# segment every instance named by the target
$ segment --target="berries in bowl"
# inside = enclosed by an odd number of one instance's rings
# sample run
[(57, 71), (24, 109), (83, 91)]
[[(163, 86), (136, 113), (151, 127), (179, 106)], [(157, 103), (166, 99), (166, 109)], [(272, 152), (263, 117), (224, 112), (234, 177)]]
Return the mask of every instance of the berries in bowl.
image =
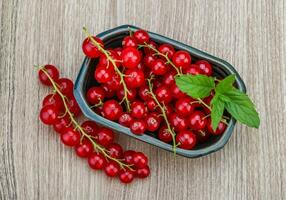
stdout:
[(84, 42), (82, 47), (86, 57), (76, 80), (74, 91), (75, 97), (84, 114), (89, 118), (106, 127), (169, 151), (188, 157), (199, 157), (221, 149), (228, 141), (232, 133), (236, 120), (252, 127), (259, 127), (259, 118), (253, 104), (246, 94), (245, 86), (239, 75), (231, 65), (224, 61), (194, 48), (157, 34), (129, 25), (124, 25), (104, 32), (96, 36), (92, 36), (85, 28), (84, 31), (87, 37)]

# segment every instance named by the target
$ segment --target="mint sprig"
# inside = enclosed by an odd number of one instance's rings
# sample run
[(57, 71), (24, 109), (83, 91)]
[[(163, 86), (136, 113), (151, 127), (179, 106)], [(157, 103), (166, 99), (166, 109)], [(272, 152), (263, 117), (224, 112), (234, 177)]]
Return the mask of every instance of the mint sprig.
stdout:
[(194, 98), (204, 98), (210, 95), (212, 91), (216, 92), (211, 102), (211, 123), (214, 130), (216, 130), (218, 125), (222, 118), (225, 108), (235, 119), (248, 126), (258, 128), (260, 124), (260, 120), (258, 112), (257, 112), (253, 103), (248, 96), (248, 95), (233, 87), (233, 84), (235, 80), (235, 75), (230, 75), (221, 80), (216, 86), (214, 77), (210, 77), (203, 75), (180, 75), (175, 78), (176, 83), (180, 90), (184, 92), (190, 96)]

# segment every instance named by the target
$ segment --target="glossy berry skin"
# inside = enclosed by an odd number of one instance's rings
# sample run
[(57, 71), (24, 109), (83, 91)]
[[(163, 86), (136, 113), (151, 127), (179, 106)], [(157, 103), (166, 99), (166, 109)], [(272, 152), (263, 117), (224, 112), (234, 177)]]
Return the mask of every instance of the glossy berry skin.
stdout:
[(136, 69), (129, 69), (125, 72), (125, 76), (124, 79), (126, 84), (128, 88), (137, 88), (141, 86), (145, 83), (145, 76), (143, 71), (139, 69), (138, 69), (134, 68)]
[(51, 106), (57, 107), (55, 108), (59, 111), (63, 110), (63, 108), (64, 108), (62, 99), (59, 94), (55, 93), (56, 94), (50, 94), (46, 96), (43, 100), (42, 105), (42, 107), (44, 107), (48, 105), (53, 105)]
[(107, 150), (110, 156), (114, 158), (120, 159), (123, 158), (123, 150), (122, 148), (119, 144), (115, 143), (110, 143), (112, 144), (108, 145)]
[(124, 162), (127, 164), (132, 165), (133, 163), (133, 156), (135, 152), (136, 151), (130, 150), (128, 150), (123, 153)]
[(191, 65), (187, 67), (182, 71), (186, 74), (189, 74), (193, 75), (204, 74), (204, 73), (199, 67), (197, 64), (191, 64)]
[[(82, 45), (82, 49), (85, 55), (90, 58), (96, 58), (100, 56), (100, 51), (98, 49), (93, 43), (90, 39), (91, 38), (86, 38), (83, 43)], [(104, 45), (101, 39), (97, 38), (98, 37), (93, 36), (94, 41), (95, 40), (103, 47)]]
[(105, 92), (103, 88), (101, 87), (92, 87), (88, 89), (86, 96), (86, 98), (89, 104), (94, 105), (100, 102), (100, 101), (104, 102), (103, 101), (105, 97)]
[(151, 67), (152, 73), (156, 75), (161, 75), (165, 74), (168, 70), (168, 66), (166, 65), (164, 60), (159, 58), (152, 62)]
[[(55, 66), (51, 65), (45, 65), (44, 68), (46, 72), (47, 72), (50, 77), (51, 78), (55, 81), (57, 81), (59, 78), (59, 73), (58, 69)], [(46, 74), (43, 70), (39, 70), (38, 75), (38, 77), (41, 83), (48, 86), (51, 86), (52, 84), (50, 80)]]
[(176, 74), (176, 72), (172, 70), (173, 71), (170, 71), (165, 74), (164, 75), (162, 79), (163, 84), (168, 85), (166, 86), (171, 86), (175, 84), (175, 78), (174, 78)]
[(67, 115), (63, 117), (59, 117), (59, 115), (53, 125), (54, 130), (58, 133), (60, 134), (64, 133), (66, 128), (71, 127), (71, 121), (68, 115)]
[(140, 169), (137, 169), (136, 172), (136, 177), (141, 178), (145, 178), (149, 176), (150, 174), (150, 170), (149, 166), (146, 166)]
[(155, 116), (157, 115), (150, 115), (152, 114), (148, 115), (145, 119), (146, 123), (147, 127), (146, 125), (147, 130), (153, 132), (157, 130), (158, 130), (158, 129), (160, 125), (160, 121), (159, 117)]
[(120, 124), (126, 127), (129, 127), (130, 125), (133, 121), (133, 117), (128, 113), (122, 113), (119, 118), (118, 120), (119, 124)]
[(158, 108), (156, 107), (157, 105), (154, 99), (149, 99), (146, 101), (146, 105), (148, 109), (148, 111), (152, 111), (151, 112), (156, 110)]
[(150, 38), (149, 34), (144, 30), (138, 30), (134, 32), (134, 35), (133, 35), (136, 40), (138, 44), (142, 44), (147, 43), (149, 42)]
[(90, 135), (95, 137), (97, 134), (97, 129), (99, 128), (98, 126), (95, 122), (88, 120), (86, 121), (84, 121), (81, 125), (81, 126), (86, 133)]
[(132, 182), (134, 178), (134, 172), (128, 169), (124, 170), (121, 170), (119, 174), (119, 178), (121, 182), (127, 184)]
[(80, 107), (79, 106), (74, 96), (72, 95), (68, 101), (67, 104), (68, 108), (72, 114), (76, 117), (80, 115), (81, 113)]
[(134, 166), (138, 168), (139, 169), (146, 167), (148, 164), (148, 158), (141, 152), (135, 152), (133, 155), (133, 162)]
[(146, 54), (148, 55), (144, 56), (143, 62), (145, 66), (146, 66), (151, 69), (152, 67), (152, 63), (156, 60), (155, 56), (154, 56), (151, 54)]
[(130, 47), (135, 47), (136, 49), (137, 45), (137, 42), (135, 38), (131, 36), (128, 36), (124, 37), (124, 38), (122, 42), (122, 44), (123, 48)]
[(141, 61), (141, 55), (139, 51), (136, 48), (132, 47), (128, 47), (124, 48), (121, 55), (122, 59), (122, 63), (124, 67), (131, 69), (132, 69), (136, 68)]
[(169, 44), (163, 44), (159, 46), (158, 51), (163, 54), (166, 55), (168, 55), (166, 56), (170, 59), (172, 59), (173, 55), (174, 55), (175, 51), (173, 46)]
[(191, 114), (194, 110), (194, 106), (191, 104), (192, 100), (191, 98), (187, 97), (183, 98), (181, 98), (177, 100), (175, 106), (176, 112), (177, 112), (179, 116), (184, 117), (186, 117)]
[(140, 135), (144, 134), (144, 133), (146, 130), (146, 126), (147, 126), (144, 120), (142, 119), (134, 119), (132, 123), (130, 125), (130, 129), (133, 134)]
[(191, 63), (191, 59), (192, 60), (190, 55), (187, 51), (181, 50), (178, 51), (174, 54), (172, 58), (172, 62), (179, 68), (182, 68), (183, 70), (188, 67)]
[(122, 86), (120, 82), (121, 80), (119, 76), (120, 75), (115, 74), (111, 79), (111, 80), (105, 83), (105, 84), (108, 88), (109, 89), (113, 91), (116, 91), (122, 87), (120, 86)]
[(206, 127), (207, 123), (207, 119), (205, 118), (205, 114), (203, 112), (199, 111), (194, 111), (189, 117), (189, 125), (192, 130), (202, 130)]
[(108, 58), (107, 59), (106, 55), (102, 54), (99, 59), (98, 66), (109, 68), (110, 67), (114, 69), (114, 67), (115, 67), (120, 67), (121, 63), (121, 61), (120, 63), (121, 57), (113, 50), (108, 50), (109, 56), (111, 57), (115, 64), (115, 66), (114, 66), (112, 62), (110, 62)]
[(103, 146), (106, 147), (112, 143), (114, 139), (114, 133), (113, 131), (109, 129), (104, 127), (100, 127), (97, 131), (97, 134), (96, 139), (97, 143), (98, 143)]
[(131, 103), (131, 116), (134, 118), (140, 119), (144, 117), (146, 113), (146, 108), (143, 102), (137, 101), (135, 101)]
[(164, 103), (165, 105), (172, 101), (172, 95), (169, 88), (167, 86), (163, 85), (159, 87), (155, 90), (155, 94), (157, 98), (160, 103)]
[(88, 140), (83, 140), (81, 143), (75, 146), (75, 151), (77, 155), (78, 156), (82, 158), (87, 158), (93, 151), (93, 147), (92, 143)]
[(196, 63), (204, 74), (208, 76), (212, 76), (213, 72), (212, 66), (208, 61), (204, 60), (200, 60), (196, 62)]
[(74, 85), (72, 81), (70, 79), (66, 78), (61, 78), (56, 81), (58, 82), (56, 82), (58, 87), (62, 94), (68, 97), (71, 97), (73, 94), (73, 89)]
[(176, 136), (176, 143), (180, 145), (179, 146), (180, 148), (189, 150), (194, 148), (197, 142), (196, 136), (192, 131), (188, 130), (183, 130), (179, 132)]
[(170, 123), (175, 130), (176, 131), (180, 131), (186, 129), (188, 125), (187, 120), (184, 118), (179, 116), (178, 113), (172, 113), (169, 118)]
[(80, 133), (72, 128), (73, 127), (68, 127), (70, 128), (66, 128), (64, 133), (61, 134), (61, 140), (64, 145), (72, 147), (78, 145), (80, 142)]
[(43, 123), (47, 125), (51, 125), (55, 123), (57, 120), (58, 115), (58, 111), (56, 107), (52, 105), (48, 105), (44, 107), (43, 107), (40, 112), (40, 116), (39, 114), (40, 119)]
[(188, 96), (180, 90), (176, 84), (173, 84), (172, 87), (171, 85), (169, 90), (170, 90), (172, 96), (177, 99), (184, 98)]
[[(144, 47), (143, 49), (145, 54), (153, 54), (156, 52), (154, 50), (148, 47)], [(148, 45), (154, 48), (155, 49), (157, 49), (157, 45), (158, 46), (154, 41), (150, 41), (149, 40)]]
[(169, 130), (168, 130), (166, 125), (165, 125), (161, 127), (158, 133), (158, 138), (162, 141), (166, 143), (168, 143), (172, 141), (172, 135)]
[[(129, 88), (128, 91), (129, 89), (129, 93), (127, 93), (127, 97), (129, 101), (131, 101), (135, 100), (137, 94), (137, 90), (134, 88)], [(117, 90), (116, 94), (117, 98), (121, 101), (124, 97), (125, 92), (123, 87), (121, 88), (118, 90)]]
[(94, 153), (91, 154), (88, 158), (88, 163), (91, 168), (97, 170), (103, 169), (106, 164), (106, 160), (104, 156), (102, 154), (94, 152)]
[(152, 98), (150, 94), (149, 93), (149, 87), (146, 85), (144, 85), (140, 87), (138, 93), (140, 98), (144, 101), (146, 101)]
[(102, 84), (101, 86), (104, 91), (105, 97), (107, 98), (111, 98), (115, 95), (115, 91), (114, 91), (110, 89), (109, 88), (106, 84)]
[(95, 72), (94, 73), (94, 77), (97, 82), (102, 83), (106, 83), (111, 80), (112, 80), (112, 78), (115, 74), (114, 68), (110, 66), (108, 68), (103, 66), (99, 66), (99, 64), (96, 68)]
[(211, 125), (211, 120), (208, 120), (207, 125), (207, 131), (213, 135), (222, 135), (224, 132), (226, 128), (226, 124), (221, 121), (222, 122), (219, 122), (217, 129), (214, 131)]
[(110, 120), (118, 120), (123, 111), (122, 107), (121, 106), (116, 100), (109, 100), (103, 103), (103, 109), (104, 117)]
[(104, 170), (105, 174), (110, 177), (114, 177), (118, 175), (120, 170), (120, 168), (119, 164), (114, 161), (110, 161), (105, 165)]

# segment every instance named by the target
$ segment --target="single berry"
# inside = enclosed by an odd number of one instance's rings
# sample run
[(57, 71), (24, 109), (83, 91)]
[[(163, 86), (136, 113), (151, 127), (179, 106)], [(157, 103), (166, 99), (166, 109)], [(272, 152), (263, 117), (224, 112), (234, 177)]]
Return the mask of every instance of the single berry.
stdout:
[(188, 149), (189, 150), (194, 148), (196, 144), (196, 136), (192, 131), (188, 130), (183, 130), (179, 132), (176, 136), (176, 142), (180, 148), (184, 149)]
[(73, 94), (73, 89), (74, 85), (72, 81), (70, 79), (66, 78), (61, 78), (56, 81), (58, 87), (62, 94), (68, 97), (71, 97)]
[(153, 74), (158, 75), (164, 75), (168, 70), (168, 66), (166, 65), (164, 60), (159, 58), (155, 60), (154, 60), (151, 65), (151, 69)]
[(147, 127), (146, 127), (148, 131), (153, 132), (157, 130), (158, 130), (158, 129), (160, 126), (160, 121), (159, 117), (158, 117), (155, 115), (149, 114), (151, 115), (148, 115), (145, 119)]
[(123, 153), (124, 161), (126, 164), (132, 165), (133, 163), (133, 156), (135, 152), (136, 151), (130, 150), (128, 150)]
[[(86, 38), (83, 43), (82, 45), (82, 49), (85, 55), (90, 58), (96, 58), (100, 56), (100, 52), (98, 48), (94, 44), (90, 38)], [(98, 37), (93, 36), (93, 38), (97, 43), (103, 47), (104, 47), (104, 45), (101, 39), (97, 38)]]
[(120, 168), (119, 164), (114, 161), (110, 161), (105, 165), (104, 170), (105, 174), (110, 177), (114, 177), (118, 175), (120, 170)]
[(68, 108), (72, 114), (76, 117), (80, 115), (81, 114), (81, 110), (74, 96), (72, 95), (68, 100), (67, 104)]
[(81, 143), (75, 146), (75, 151), (78, 156), (82, 158), (85, 158), (89, 156), (93, 151), (93, 146), (91, 142), (89, 140), (85, 139), (81, 142)]
[(150, 94), (149, 93), (149, 87), (146, 85), (144, 85), (140, 87), (138, 92), (139, 96), (143, 101), (147, 101), (147, 100), (152, 98)]
[(176, 75), (177, 74), (176, 71), (172, 70), (173, 71), (170, 71), (165, 74), (164, 75), (162, 79), (163, 83), (164, 84), (168, 86), (171, 86), (175, 84), (175, 78), (174, 78)]
[(94, 73), (94, 78), (100, 83), (106, 83), (112, 79), (112, 78), (115, 74), (114, 68), (110, 66), (108, 68), (103, 66), (99, 66), (99, 64), (96, 68), (95, 72)]
[(226, 128), (226, 124), (224, 122), (220, 121), (216, 130), (214, 131), (211, 125), (211, 120), (208, 120), (207, 125), (207, 131), (213, 135), (219, 135), (223, 134)]
[(144, 117), (146, 113), (146, 108), (143, 102), (137, 101), (135, 101), (131, 103), (131, 116), (135, 118), (139, 119)]
[(212, 76), (213, 72), (212, 66), (208, 61), (204, 60), (200, 60), (196, 62), (196, 63), (203, 72), (204, 74), (208, 76)]
[(112, 121), (118, 120), (123, 111), (123, 110), (120, 104), (115, 100), (109, 100), (103, 103), (103, 109), (104, 117), (110, 120), (114, 120)]
[(144, 134), (145, 130), (146, 130), (146, 126), (147, 126), (144, 120), (140, 119), (134, 119), (132, 123), (130, 124), (130, 128), (131, 132), (137, 135), (141, 135)]
[(167, 86), (163, 85), (159, 87), (155, 90), (155, 94), (159, 102), (162, 103), (167, 104), (172, 101), (172, 95), (169, 88)]
[(136, 32), (135, 30), (133, 37), (134, 35), (134, 37), (137, 41), (138, 44), (142, 44), (147, 43), (149, 42), (150, 38), (149, 34), (144, 30), (137, 30)]
[(64, 131), (61, 135), (61, 140), (63, 143), (64, 144), (71, 147), (78, 145), (80, 142), (80, 133), (77, 131), (73, 129), (75, 128), (70, 127), (65, 129), (65, 133)]
[(203, 143), (207, 142), (210, 138), (211, 134), (208, 132), (200, 130), (200, 131), (195, 132), (196, 136), (198, 142)]
[(124, 79), (126, 84), (128, 88), (137, 88), (143, 85), (145, 81), (145, 76), (142, 70), (136, 69), (128, 69), (125, 73)]
[[(47, 75), (48, 74), (52, 80), (57, 81), (59, 78), (59, 72), (57, 68), (55, 66), (51, 65), (45, 65), (43, 69), (39, 70), (38, 75), (38, 77), (42, 84), (49, 86), (53, 85), (52, 84), (50, 80)], [(43, 71), (44, 69), (45, 71), (45, 72)]]
[(183, 98), (181, 98), (177, 100), (175, 106), (176, 112), (177, 112), (179, 116), (184, 117), (186, 117), (191, 114), (194, 110), (194, 106), (191, 104), (192, 100), (191, 98), (187, 97)]
[(163, 54), (166, 55), (168, 55), (166, 56), (170, 59), (172, 59), (173, 55), (174, 55), (175, 51), (173, 46), (169, 44), (163, 44), (159, 46), (158, 51)]
[(107, 98), (111, 98), (115, 95), (115, 91), (112, 90), (108, 88), (109, 87), (105, 84), (102, 84), (101, 86), (104, 91), (105, 97)]
[(170, 86), (170, 91), (173, 97), (177, 99), (183, 98), (188, 96), (180, 90), (176, 84), (172, 84), (174, 85)]
[(151, 112), (156, 110), (157, 106), (157, 105), (154, 99), (149, 99), (146, 101), (146, 105), (148, 109), (148, 111), (152, 111)]
[(136, 68), (141, 61), (141, 55), (140, 53), (136, 48), (132, 47), (127, 47), (123, 49), (121, 57), (122, 57), (122, 63), (124, 67), (132, 69), (130, 68)]
[(119, 124), (120, 124), (126, 127), (129, 127), (133, 120), (133, 117), (128, 113), (122, 113), (119, 118), (118, 120)]
[(135, 38), (131, 36), (128, 36), (124, 37), (124, 38), (122, 42), (122, 44), (123, 48), (130, 47), (135, 47), (136, 49), (137, 45), (137, 42)]
[(191, 65), (187, 67), (182, 71), (186, 74), (189, 74), (193, 75), (204, 74), (204, 73), (199, 67), (197, 64), (191, 64)]
[(181, 50), (178, 51), (173, 55), (172, 60), (176, 67), (177, 66), (178, 68), (182, 68), (183, 70), (188, 67), (191, 63), (191, 59), (192, 60), (190, 55), (187, 51)]
[(51, 125), (55, 123), (57, 120), (58, 115), (58, 111), (56, 107), (52, 105), (48, 105), (44, 107), (43, 107), (40, 112), (40, 116), (39, 114), (40, 119), (43, 123), (47, 125)]
[(168, 143), (172, 141), (172, 133), (168, 130), (166, 125), (165, 125), (161, 127), (158, 134), (158, 138), (162, 141), (166, 143)]
[(169, 118), (170, 123), (172, 126), (176, 131), (180, 131), (186, 129), (188, 125), (187, 120), (184, 118), (179, 116), (178, 113), (172, 113)]
[(115, 91), (121, 88), (121, 82), (120, 82), (121, 80), (119, 75), (115, 75), (111, 78), (112, 79), (104, 84), (109, 88), (107, 89), (109, 89), (113, 91)]
[(48, 105), (52, 105), (52, 106), (56, 107), (57, 110), (60, 111), (64, 109), (64, 107), (62, 99), (58, 93), (54, 93), (56, 94), (50, 94), (48, 95), (44, 98), (42, 103), (42, 107), (44, 107)]
[[(127, 93), (127, 97), (129, 101), (131, 101), (135, 100), (135, 99), (137, 95), (137, 90), (134, 88), (129, 88)], [(117, 98), (121, 101), (124, 97), (125, 93), (125, 91), (123, 87), (122, 87), (118, 90), (117, 90), (116, 94)]]
[(145, 54), (152, 54), (157, 53), (151, 48), (157, 49), (157, 45), (158, 46), (154, 41), (149, 41), (148, 44), (148, 46), (151, 46), (153, 48), (148, 47), (144, 47), (143, 49)]
[(136, 172), (136, 177), (141, 178), (145, 178), (149, 176), (150, 174), (150, 170), (149, 166), (145, 166), (144, 168), (137, 169)]
[(107, 150), (110, 156), (117, 159), (121, 159), (123, 156), (123, 150), (121, 146), (122, 145), (120, 145), (116, 143), (110, 143), (112, 144), (108, 145)]
[(109, 129), (104, 127), (100, 127), (97, 131), (96, 142), (105, 147), (112, 143), (114, 139), (114, 133), (113, 131)]
[(60, 134), (64, 133), (66, 128), (71, 127), (71, 120), (69, 116), (67, 115), (63, 116), (65, 117), (58, 116), (56, 120), (53, 125), (54, 130), (58, 133)]
[(106, 160), (104, 156), (102, 154), (95, 152), (91, 154), (88, 158), (88, 163), (91, 168), (97, 170), (103, 169), (106, 164)]
[(97, 132), (98, 127), (99, 128), (97, 124), (95, 122), (88, 120), (86, 121), (84, 121), (81, 125), (81, 126), (86, 133), (90, 135), (95, 137)]
[(102, 103), (105, 97), (105, 92), (103, 88), (101, 87), (92, 87), (88, 89), (86, 96), (86, 98), (89, 104), (94, 105), (100, 102), (101, 101)]
[(199, 131), (197, 130), (202, 130), (206, 127), (207, 121), (206, 117), (205, 119), (205, 114), (203, 112), (199, 111), (194, 111), (189, 117), (189, 125), (191, 129), (195, 130)]
[(148, 54), (144, 57), (143, 61), (144, 65), (151, 69), (152, 67), (152, 63), (156, 60), (155, 56), (151, 54)]
[(115, 65), (115, 66), (112, 64), (114, 63), (110, 61), (109, 58), (107, 58), (105, 54), (102, 54), (99, 58), (98, 66), (103, 67), (109, 68), (110, 67), (114, 69), (114, 67), (118, 67), (120, 67), (121, 63), (121, 57), (113, 50), (108, 50), (108, 53), (111, 59), (114, 61)]
[(141, 168), (143, 168), (147, 166), (148, 164), (148, 159), (145, 154), (144, 154), (141, 152), (135, 152), (133, 155), (133, 163), (136, 167), (140, 169)]
[(121, 170), (119, 173), (119, 178), (121, 182), (126, 184), (132, 182), (134, 178), (134, 172), (128, 169), (123, 170), (125, 169)]

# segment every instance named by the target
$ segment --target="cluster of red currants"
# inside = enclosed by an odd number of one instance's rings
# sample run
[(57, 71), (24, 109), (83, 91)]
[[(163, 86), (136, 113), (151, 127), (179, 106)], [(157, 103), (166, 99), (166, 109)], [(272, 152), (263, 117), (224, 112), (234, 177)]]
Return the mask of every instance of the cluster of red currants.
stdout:
[(42, 107), (40, 114), (40, 118), (43, 123), (47, 125), (52, 125), (54, 130), (59, 133), (62, 143), (69, 147), (73, 147), (77, 155), (82, 158), (86, 158), (90, 167), (95, 170), (103, 169), (107, 176), (112, 177), (119, 177), (120, 181), (124, 183), (130, 183), (135, 177), (142, 178), (149, 176), (150, 172), (148, 164), (148, 158), (141, 152), (137, 152), (130, 150), (124, 151), (122, 147), (117, 143), (114, 142), (114, 132), (107, 128), (98, 126), (94, 121), (84, 121), (80, 126), (75, 118), (80, 115), (81, 111), (77, 103), (73, 94), (73, 83), (70, 79), (64, 78), (60, 78), (58, 69), (52, 65), (46, 65), (39, 68), (39, 79), (41, 83), (48, 86), (52, 86), (55, 92), (46, 96), (43, 100)]
[(201, 74), (208, 76), (213, 76), (213, 69), (211, 64), (204, 60), (198, 60), (194, 62), (188, 52), (183, 50), (176, 50), (171, 44), (159, 44), (151, 40), (149, 34), (143, 30), (138, 30), (124, 37), (122, 41), (122, 46), (114, 48), (105, 49), (103, 41), (95, 37), (88, 34), (82, 45), (83, 51), (87, 57), (94, 59), (98, 59), (94, 73), (94, 78), (98, 84), (88, 89), (86, 96), (86, 100), (94, 109), (97, 113), (110, 120), (115, 121), (129, 128), (135, 134), (139, 135), (150, 132), (156, 133), (158, 139), (167, 143), (170, 143), (177, 147), (185, 149), (193, 149), (199, 143), (203, 143), (209, 140), (210, 137), (214, 137), (223, 133), (227, 125), (223, 121), (219, 123), (218, 128), (214, 131), (211, 126), (210, 114), (211, 110), (210, 103), (213, 95), (203, 99), (194, 99), (181, 91), (175, 83), (175, 77), (182, 74), (190, 74), (194, 75)]

